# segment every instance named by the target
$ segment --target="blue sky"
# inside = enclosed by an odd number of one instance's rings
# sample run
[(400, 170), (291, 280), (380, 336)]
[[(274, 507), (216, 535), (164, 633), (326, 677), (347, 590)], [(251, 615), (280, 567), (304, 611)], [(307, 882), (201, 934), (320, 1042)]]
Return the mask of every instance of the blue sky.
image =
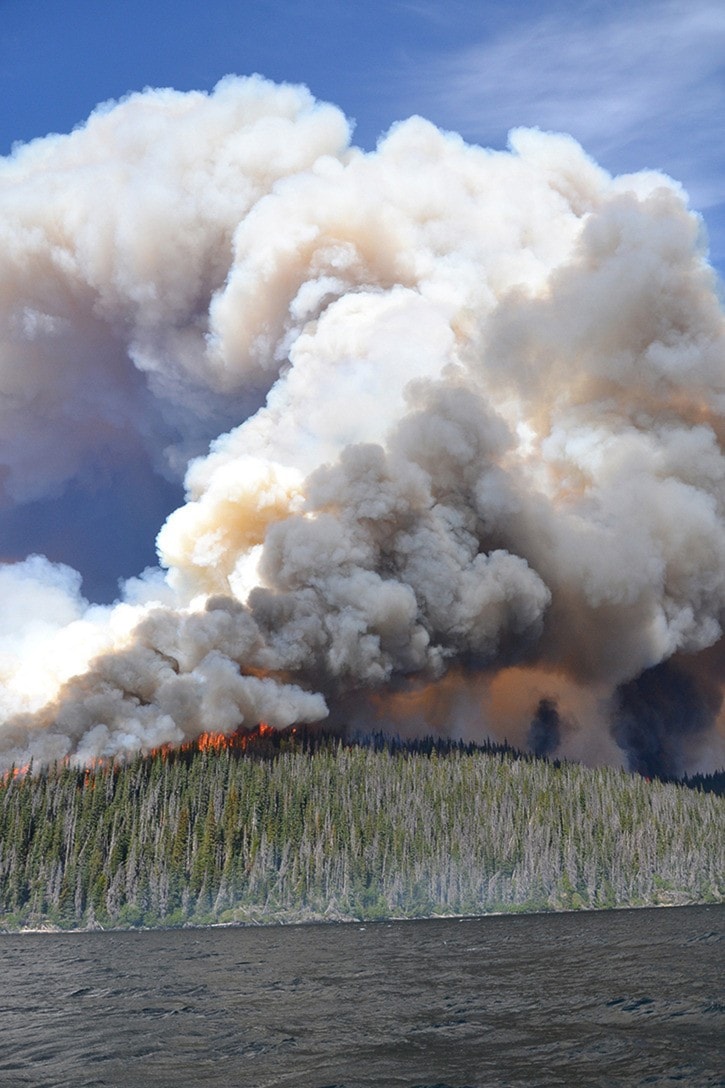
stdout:
[[(510, 0), (229, 0), (23, 0), (0, 0), (0, 154), (8, 154), (14, 142), (72, 129), (100, 102), (149, 85), (209, 89), (225, 74), (258, 72), (277, 81), (305, 82), (316, 96), (334, 102), (356, 121), (355, 142), (367, 149), (394, 122), (416, 112), (474, 142), (503, 148), (509, 128), (528, 124), (572, 133), (605, 168), (617, 173), (649, 168), (664, 169), (683, 183), (708, 227), (712, 259), (722, 276), (725, 271), (725, 6), (718, 0), (552, 3)], [(1, 513), (0, 556), (18, 557), (33, 549), (76, 564), (85, 572), (87, 591), (98, 598), (111, 596), (118, 576), (132, 574), (154, 560), (152, 541), (160, 519), (181, 497), (179, 489), (157, 479), (146, 484), (147, 502), (132, 526), (107, 519), (105, 496), (117, 487), (110, 469), (90, 493), (79, 482), (62, 495)], [(81, 509), (87, 526), (73, 539)], [(94, 530), (92, 554), (87, 547), (89, 518)]]
[(0, 0), (3, 26), (0, 59), (0, 152), (6, 154), (14, 142), (72, 128), (99, 102), (148, 85), (207, 89), (226, 73), (248, 74), (256, 71), (272, 79), (306, 83), (317, 96), (334, 102), (356, 120), (356, 141), (368, 149), (395, 120), (417, 112), (475, 142), (501, 147), (511, 126), (532, 125), (569, 132), (604, 166), (616, 173), (648, 167), (664, 169), (683, 182), (708, 223), (716, 262), (722, 270), (725, 259), (725, 7), (717, 0), (589, 0), (582, 3), (499, 0), (207, 0), (13, 0)]

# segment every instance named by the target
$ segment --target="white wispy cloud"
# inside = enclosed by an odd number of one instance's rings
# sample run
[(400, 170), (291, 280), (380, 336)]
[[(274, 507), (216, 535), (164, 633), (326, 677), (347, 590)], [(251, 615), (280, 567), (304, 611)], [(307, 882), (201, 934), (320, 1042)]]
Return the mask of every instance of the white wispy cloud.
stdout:
[(719, 0), (655, 0), (649, 3), (622, 4), (586, 3), (576, 8), (553, 5), (542, 15), (511, 4), (509, 18), (473, 28), (474, 40), (464, 47), (447, 52), (418, 67), (410, 79), (417, 105), (423, 102), (428, 116), (478, 142), (501, 144), (509, 128), (525, 124), (572, 133), (603, 165), (618, 172), (648, 167), (662, 169), (683, 181), (695, 206), (704, 211), (725, 201), (725, 7)]

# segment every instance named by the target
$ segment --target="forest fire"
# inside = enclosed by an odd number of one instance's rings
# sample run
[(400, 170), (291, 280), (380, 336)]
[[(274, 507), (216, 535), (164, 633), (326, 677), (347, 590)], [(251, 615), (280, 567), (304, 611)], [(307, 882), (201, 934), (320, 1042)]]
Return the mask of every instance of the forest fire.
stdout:
[[(263, 743), (281, 732), (265, 722), (261, 722), (253, 728), (245, 728), (241, 726), (231, 733), (205, 732), (181, 745), (167, 744), (153, 748), (145, 754), (165, 760), (173, 753), (218, 753), (229, 752), (240, 753), (265, 747)], [(0, 776), (0, 786), (6, 787), (13, 781), (23, 779), (33, 771), (33, 761), (24, 764), (12, 766)], [(117, 761), (117, 757), (99, 757), (83, 764), (84, 785), (92, 787), (94, 774), (99, 768)], [(59, 767), (70, 767), (75, 765), (73, 759), (67, 757), (56, 762)], [(292, 735), (297, 733), (296, 726), (282, 732)]]
[(200, 752), (220, 752), (229, 750), (238, 751), (244, 751), (258, 740), (269, 736), (275, 733), (274, 728), (264, 722), (260, 722), (253, 730), (245, 730), (242, 726), (230, 734), (211, 732), (203, 733), (194, 741), (183, 747), (194, 748)]
[[(0, 491), (12, 508), (79, 488), (95, 458), (119, 458), (112, 509), (124, 525), (141, 470), (183, 473), (186, 499), (158, 529), (158, 565), (122, 582), (113, 605), (85, 599), (82, 573), (40, 555), (0, 564), (0, 768), (131, 759), (171, 747), (196, 751), (277, 750), (263, 729), (394, 726), (407, 735), (506, 740), (548, 747), (559, 756), (679, 776), (725, 762), (723, 431), (725, 321), (700, 222), (677, 183), (650, 170), (613, 178), (567, 136), (517, 128), (506, 151), (484, 150), (415, 117), (394, 126), (371, 155), (351, 146), (347, 118), (304, 90), (255, 78), (223, 80), (210, 95), (148, 90), (92, 115), (86, 125), (14, 153), (5, 161), (0, 200), (10, 239), (0, 250), (0, 330)], [(132, 201), (102, 199), (99, 192), (125, 193), (127, 176), (140, 179)], [(158, 215), (159, 193), (181, 218)], [(88, 182), (88, 163), (98, 163), (98, 184)]]
[[(164, 759), (173, 751), (206, 753), (211, 752), (219, 753), (232, 751), (239, 753), (254, 747), (277, 732), (272, 726), (265, 722), (260, 722), (256, 727), (249, 729), (241, 726), (229, 734), (218, 732), (204, 732), (196, 738), (181, 745), (164, 745), (151, 751), (151, 755), (161, 755)], [(290, 732), (295, 733), (294, 726)]]
[(29, 763), (21, 766), (13, 766), (5, 772), (0, 780), (3, 786), (7, 786), (11, 782), (15, 780), (24, 778), (30, 771), (33, 763)]

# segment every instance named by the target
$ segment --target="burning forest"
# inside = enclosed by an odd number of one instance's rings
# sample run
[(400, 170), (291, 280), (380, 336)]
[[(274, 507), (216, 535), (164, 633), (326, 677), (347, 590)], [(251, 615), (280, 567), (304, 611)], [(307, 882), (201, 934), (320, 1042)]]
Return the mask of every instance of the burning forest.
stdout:
[[(723, 692), (725, 589), (725, 322), (699, 219), (676, 182), (653, 171), (612, 178), (568, 136), (516, 129), (505, 152), (481, 149), (416, 117), (395, 125), (371, 154), (355, 149), (346, 117), (300, 88), (253, 79), (224, 79), (211, 94), (148, 90), (97, 110), (82, 128), (20, 147), (0, 164), (0, 500), (7, 510), (83, 483), (93, 462), (184, 480), (187, 498), (157, 533), (158, 566), (124, 582), (114, 605), (89, 603), (74, 569), (39, 555), (0, 563), (0, 768), (123, 757), (265, 724), (274, 729), (316, 723), (475, 740), (505, 738), (537, 752), (671, 776), (711, 770), (725, 763)], [(131, 484), (123, 517), (135, 518)]]
[(651, 782), (615, 769), (553, 763), (491, 745), (484, 750), (458, 742), (386, 739), (379, 734), (356, 746), (313, 730), (295, 734), (269, 729), (208, 737), (143, 756), (83, 767), (58, 764), (34, 774), (0, 779), (0, 932), (25, 928), (114, 928), (374, 919), (516, 911), (572, 910), (723, 902), (723, 798), (678, 784)]

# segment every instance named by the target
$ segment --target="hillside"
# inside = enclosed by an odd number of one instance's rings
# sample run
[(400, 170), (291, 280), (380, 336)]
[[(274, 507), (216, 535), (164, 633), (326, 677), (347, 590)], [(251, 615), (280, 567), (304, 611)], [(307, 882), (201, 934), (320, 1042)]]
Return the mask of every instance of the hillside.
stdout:
[(514, 752), (429, 743), (356, 746), (329, 739), (310, 743), (278, 736), (243, 752), (242, 746), (200, 750), (198, 745), (81, 771), (62, 765), (36, 774), (8, 775), (0, 786), (0, 928), (167, 925), (353, 918), (368, 919), (515, 910), (552, 910), (718, 901), (725, 899), (723, 836), (725, 802), (717, 795), (619, 772), (518, 757)]

